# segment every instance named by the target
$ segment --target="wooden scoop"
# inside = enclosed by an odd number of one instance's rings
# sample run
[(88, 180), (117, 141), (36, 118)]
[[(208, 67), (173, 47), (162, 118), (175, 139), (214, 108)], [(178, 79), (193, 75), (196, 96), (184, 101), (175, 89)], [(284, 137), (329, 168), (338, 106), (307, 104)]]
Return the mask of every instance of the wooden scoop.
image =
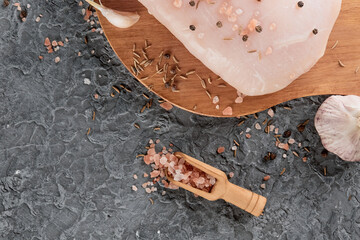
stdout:
[(229, 182), (225, 173), (222, 171), (180, 152), (176, 152), (175, 156), (179, 158), (183, 158), (186, 162), (204, 172), (216, 178), (216, 182), (212, 189), (210, 193), (195, 188), (183, 183), (176, 181), (172, 178), (166, 174), (169, 181), (176, 185), (202, 197), (208, 200), (213, 201), (220, 199), (223, 199), (228, 202), (233, 204), (238, 207), (256, 216), (261, 215), (265, 206), (267, 200), (266, 198), (248, 190), (240, 187)]

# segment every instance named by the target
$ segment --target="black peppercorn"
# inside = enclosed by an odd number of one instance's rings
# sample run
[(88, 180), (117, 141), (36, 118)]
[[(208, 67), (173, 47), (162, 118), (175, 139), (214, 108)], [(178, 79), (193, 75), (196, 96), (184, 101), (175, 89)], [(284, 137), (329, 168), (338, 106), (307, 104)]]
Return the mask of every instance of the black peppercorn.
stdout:
[(259, 26), (256, 26), (255, 29), (258, 33), (261, 33), (262, 32), (262, 28), (259, 24)]
[(291, 136), (292, 132), (289, 130), (288, 130), (284, 132), (283, 135), (284, 138), (289, 138)]
[(304, 2), (301, 1), (300, 0), (297, 4), (299, 8), (302, 8), (304, 6)]
[(189, 27), (191, 31), (195, 31), (196, 29), (197, 28), (193, 25), (190, 25)]
[(242, 38), (242, 39), (245, 43), (248, 39), (248, 35), (244, 35)]

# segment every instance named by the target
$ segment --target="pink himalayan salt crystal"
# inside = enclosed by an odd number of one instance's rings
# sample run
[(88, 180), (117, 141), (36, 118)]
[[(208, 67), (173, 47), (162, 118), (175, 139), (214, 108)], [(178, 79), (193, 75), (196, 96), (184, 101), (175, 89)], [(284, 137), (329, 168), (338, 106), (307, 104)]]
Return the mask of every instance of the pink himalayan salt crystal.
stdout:
[(230, 178), (233, 178), (234, 177), (234, 173), (232, 172), (230, 172), (229, 175)]
[(144, 162), (148, 165), (150, 165), (151, 161), (150, 159), (150, 155), (146, 155), (145, 157), (144, 155)]
[(225, 108), (222, 113), (223, 115), (228, 116), (232, 116), (233, 114), (233, 112), (232, 107), (228, 106), (230, 107)]
[(246, 133), (248, 134), (244, 135), (246, 136), (246, 138), (250, 139), (251, 138), (251, 134)]
[(243, 97), (240, 96), (235, 99), (235, 103), (237, 103), (238, 104), (243, 102)]
[(173, 108), (173, 105), (172, 104), (168, 102), (163, 102), (165, 103), (161, 103), (160, 106), (166, 110), (169, 111)]
[(272, 23), (269, 28), (271, 31), (276, 30), (277, 26), (275, 23)]
[(261, 126), (258, 122), (257, 124), (256, 122), (255, 127), (257, 130), (261, 130)]
[(294, 144), (296, 142), (295, 139), (291, 138), (288, 140), (289, 145), (290, 144)]
[(147, 154), (151, 156), (156, 154), (156, 153), (155, 149), (151, 147), (152, 148), (148, 149)]
[(234, 24), (232, 28), (232, 32), (233, 30), (234, 32), (238, 30), (239, 28), (240, 27), (236, 24)]
[(144, 172), (143, 177), (148, 177), (149, 176), (146, 172), (145, 174)]
[(237, 15), (234, 13), (232, 13), (232, 14), (228, 16), (228, 21), (231, 22), (236, 22), (237, 20)]
[(279, 133), (279, 128), (275, 128), (274, 133), (277, 134)]
[(274, 132), (275, 126), (273, 125), (268, 126), (271, 127), (268, 129), (272, 132), (273, 130)]
[(254, 19), (251, 19), (249, 25), (248, 23), (248, 28), (250, 32), (253, 32), (255, 29), (257, 25), (258, 27), (259, 23), (256, 19), (252, 18)]
[(235, 12), (237, 15), (241, 15), (243, 12), (244, 11), (240, 8), (239, 8), (235, 10)]
[(217, 153), (220, 154), (224, 152), (225, 150), (225, 148), (224, 147), (220, 147), (217, 149)]
[(217, 96), (216, 95), (213, 99), (213, 104), (217, 104), (219, 101), (219, 97)]
[(269, 113), (267, 114), (271, 117), (274, 117), (274, 111), (270, 108), (267, 113)]
[(229, 16), (232, 14), (233, 6), (231, 6), (228, 8), (227, 9), (225, 13), (228, 17)]
[(142, 184), (142, 187), (145, 189), (150, 183), (151, 182), (146, 182)]
[(266, 56), (272, 54), (273, 51), (271, 47), (268, 47), (265, 53)]
[(149, 188), (145, 188), (146, 193), (151, 193), (151, 189)]
[(160, 163), (160, 155), (159, 154), (155, 154), (154, 157), (154, 162), (157, 167)]
[(169, 189), (173, 189), (176, 190), (180, 188), (176, 185), (172, 183), (169, 183), (168, 187)]
[(174, 0), (173, 3), (174, 6), (178, 8), (181, 8), (182, 4), (182, 0)]
[(138, 177), (135, 173), (133, 176), (134, 179), (138, 179)]
[(278, 148), (283, 149), (287, 151), (289, 150), (289, 145), (286, 143), (287, 144), (283, 143), (278, 143), (277, 147), (278, 145)]
[(165, 165), (166, 164), (168, 159), (167, 160), (166, 156), (162, 156), (160, 159), (160, 164)]
[(132, 189), (133, 191), (137, 191), (139, 189), (134, 185), (132, 185)]
[[(151, 162), (153, 159), (154, 163), (150, 166), (154, 169), (150, 174), (153, 180), (142, 185), (143, 188), (149, 188), (148, 185), (153, 186), (155, 183), (160, 181), (166, 188), (177, 189), (179, 188), (176, 185), (169, 183), (165, 180), (160, 178), (165, 177), (165, 170), (167, 170), (168, 174), (173, 177), (173, 179), (189, 185), (198, 189), (209, 192), (216, 181), (216, 179), (209, 175), (197, 169), (190, 165), (183, 159), (179, 159), (174, 155), (168, 152), (164, 153), (160, 152), (153, 155), (145, 155), (144, 162), (149, 158)], [(158, 190), (154, 187), (150, 187), (151, 192)], [(149, 148), (154, 149), (155, 148), (155, 144)], [(155, 156), (159, 156), (159, 164), (157, 161), (158, 158)], [(167, 149), (164, 147), (163, 151)], [(151, 150), (150, 153), (154, 153)], [(162, 161), (165, 164), (161, 164)], [(150, 190), (146, 190), (147, 192)]]

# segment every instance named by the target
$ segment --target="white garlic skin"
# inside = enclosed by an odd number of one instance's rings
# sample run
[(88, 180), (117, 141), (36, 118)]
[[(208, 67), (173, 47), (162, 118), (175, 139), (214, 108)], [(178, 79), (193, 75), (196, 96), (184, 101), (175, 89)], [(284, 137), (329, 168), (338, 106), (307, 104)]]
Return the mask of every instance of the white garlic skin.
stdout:
[(128, 28), (132, 26), (139, 21), (140, 17), (137, 13), (131, 12), (123, 12), (115, 10), (113, 10), (102, 5), (101, 0), (99, 5), (98, 3), (97, 3), (92, 0), (84, 0), (89, 4), (94, 7), (101, 12), (104, 17), (113, 25), (116, 27), (121, 28)]
[(346, 161), (360, 161), (360, 96), (349, 95), (351, 96), (331, 96), (322, 104), (317, 113), (315, 119), (315, 126), (321, 138), (323, 146), (329, 151), (337, 155), (342, 159)]
[(137, 13), (121, 12), (113, 10), (106, 8), (101, 8), (103, 9), (99, 9), (105, 18), (113, 25), (119, 28), (128, 28), (132, 26), (139, 21), (140, 17)]

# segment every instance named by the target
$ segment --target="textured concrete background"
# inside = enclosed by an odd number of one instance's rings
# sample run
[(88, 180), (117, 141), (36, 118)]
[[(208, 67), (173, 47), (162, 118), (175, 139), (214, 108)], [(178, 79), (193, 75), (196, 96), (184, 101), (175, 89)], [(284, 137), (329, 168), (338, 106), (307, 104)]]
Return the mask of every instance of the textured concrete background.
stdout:
[[(259, 114), (259, 120), (251, 116), (242, 126), (238, 127), (239, 119), (219, 119), (197, 116), (175, 108), (168, 112), (160, 107), (156, 96), (150, 93), (129, 74), (116, 57), (102, 34), (91, 31), (92, 26), (83, 19), (82, 10), (77, 1), (64, 0), (20, 1), (22, 8), (31, 3), (26, 22), (20, 20), (19, 13), (14, 6), (0, 7), (0, 211), (0, 239), (242, 239), (360, 239), (360, 191), (359, 164), (344, 162), (330, 153), (327, 157), (320, 156), (323, 149), (312, 122), (317, 109), (325, 97), (314, 97), (295, 100), (275, 107), (274, 125), (279, 128), (281, 133), (290, 129), (296, 142), (288, 152), (276, 148), (274, 136), (253, 128), (257, 122), (261, 123), (268, 116), (266, 111)], [(159, 192), (147, 194), (140, 185), (147, 180), (141, 175), (151, 170), (135, 155), (146, 152), (144, 148), (150, 138), (159, 139), (167, 145), (171, 142), (180, 150), (227, 172), (236, 173), (230, 181), (269, 197), (264, 216), (256, 218), (223, 201), (209, 202), (182, 190), (166, 190), (166, 195), (161, 195), (162, 187), (157, 185)], [(43, 44), (46, 37), (59, 41), (69, 40), (59, 51), (49, 54)], [(132, 90), (110, 97), (111, 87), (115, 85), (123, 84)], [(141, 95), (145, 91), (154, 101), (153, 108), (140, 113), (141, 107), (148, 101)], [(312, 119), (303, 133), (297, 131), (296, 126), (307, 119)], [(236, 159), (231, 150), (234, 138), (241, 144)], [(268, 151), (278, 155), (275, 160), (263, 161)], [(263, 176), (271, 175), (265, 189), (260, 188)], [(242, 133), (251, 127), (252, 139), (246, 139)], [(225, 146), (226, 152), (220, 155), (215, 152), (219, 146)], [(96, 110), (96, 119), (92, 122), (92, 112)], [(140, 189), (136, 192), (131, 190), (132, 184)], [(290, 151), (298, 151), (300, 158), (293, 155)], [(35, 21), (39, 14), (43, 15), (39, 23)], [(61, 59), (58, 64), (53, 61), (58, 55)], [(84, 84), (84, 78), (90, 79), (90, 85)], [(97, 101), (93, 96), (96, 92), (101, 96)], [(139, 175), (138, 181), (132, 178), (133, 173)], [(287, 168), (283, 176), (279, 175), (283, 168)], [(303, 146), (310, 148), (310, 153), (304, 151)], [(292, 107), (291, 111), (284, 109), (284, 105)], [(161, 127), (160, 132), (152, 129), (157, 126)], [(307, 162), (301, 161), (304, 156), (309, 157)], [(132, 126), (137, 122), (141, 129)], [(324, 177), (324, 166), (328, 173)], [(89, 41), (85, 45), (85, 35)], [(149, 197), (155, 202), (152, 206)], [(37, 59), (40, 54), (44, 60)], [(87, 136), (88, 127), (92, 129)]]

